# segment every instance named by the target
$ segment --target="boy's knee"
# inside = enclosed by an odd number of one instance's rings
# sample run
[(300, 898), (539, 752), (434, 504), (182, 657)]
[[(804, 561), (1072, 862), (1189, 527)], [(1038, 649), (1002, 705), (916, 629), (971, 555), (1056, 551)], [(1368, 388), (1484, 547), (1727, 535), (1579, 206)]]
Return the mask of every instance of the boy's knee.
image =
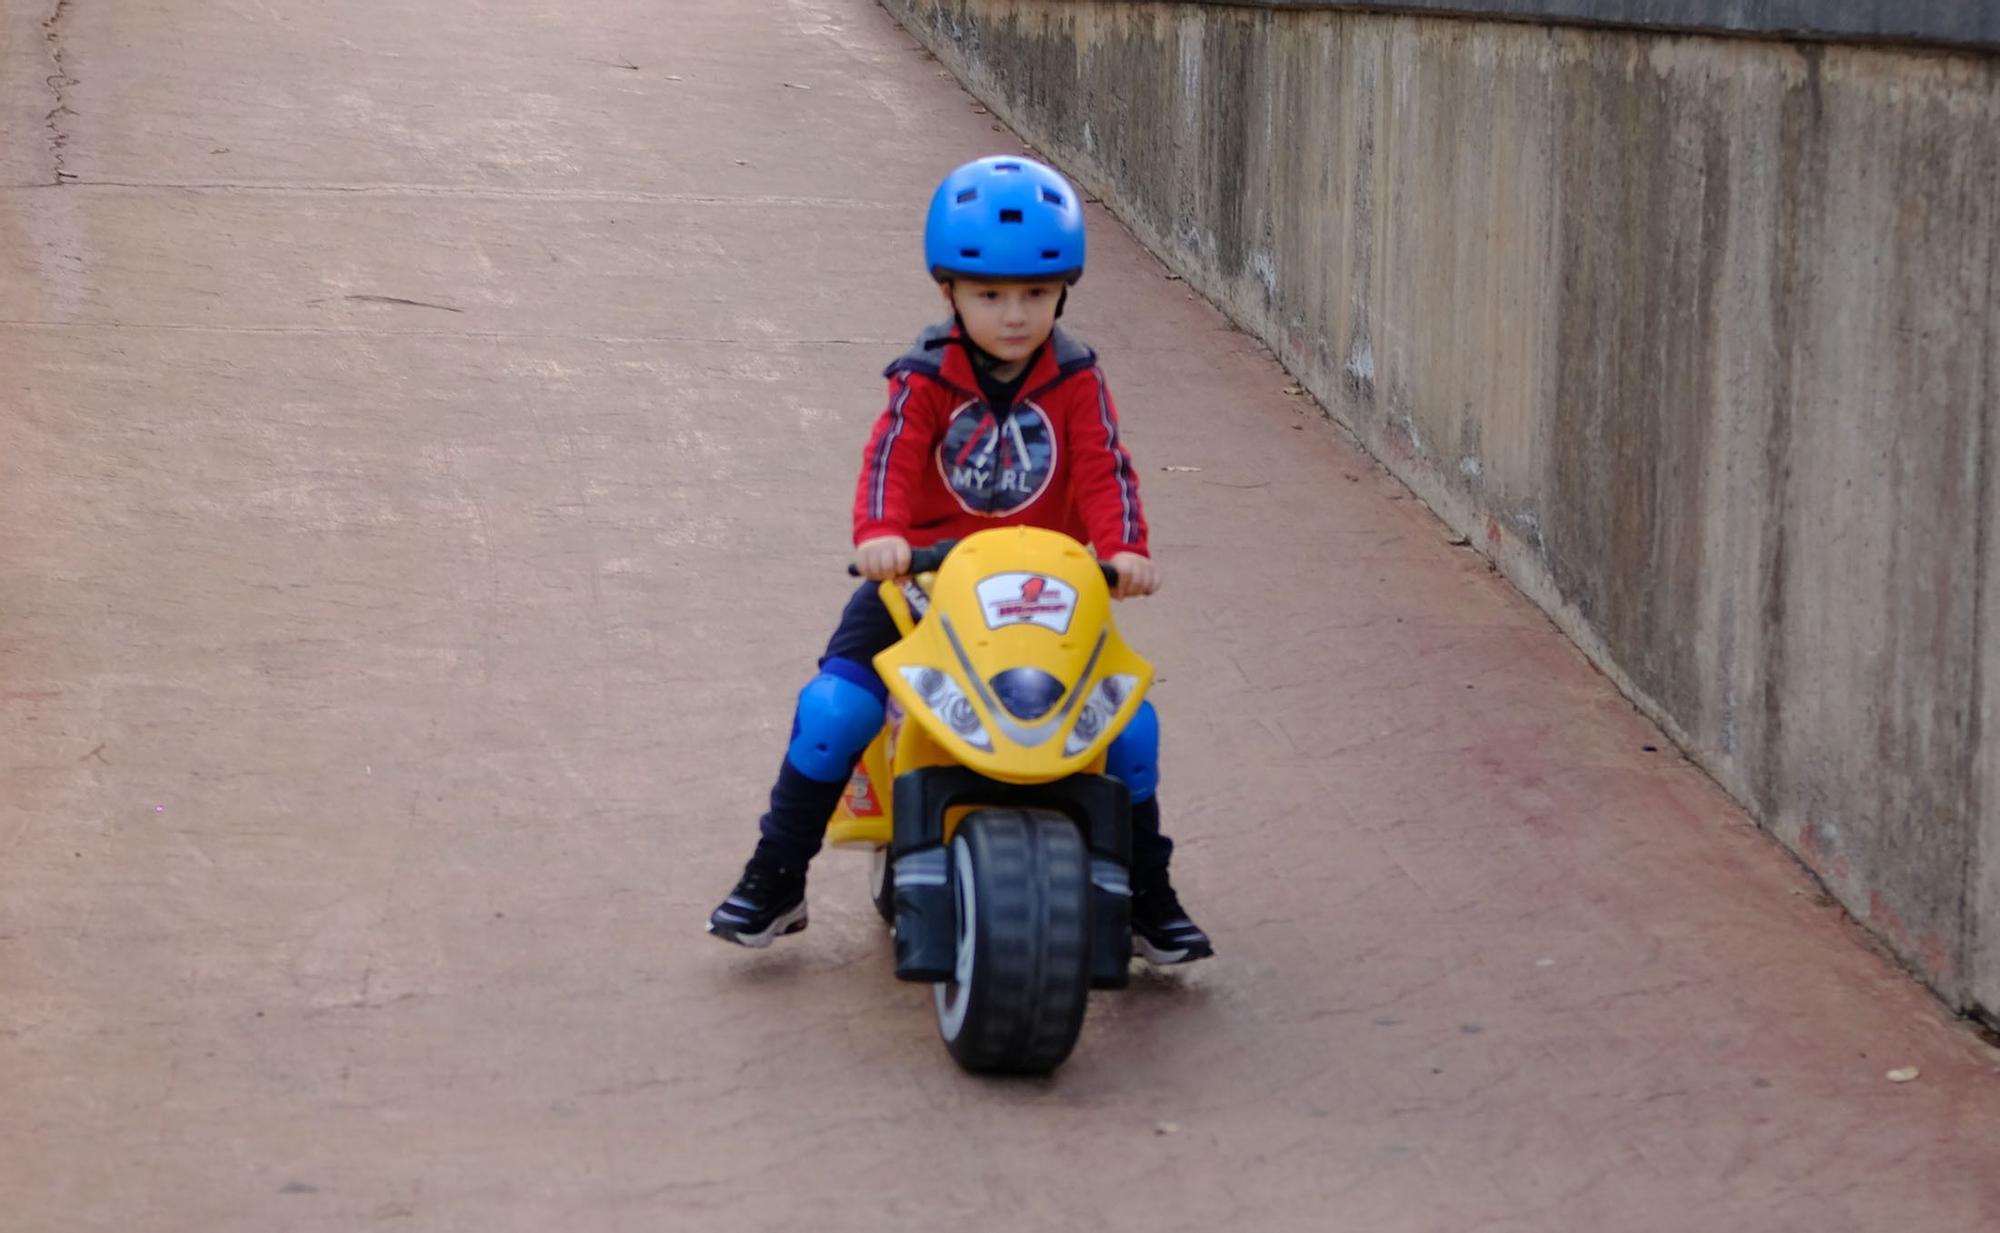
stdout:
[(847, 779), (856, 760), (881, 728), (885, 718), (885, 704), (878, 694), (852, 678), (857, 674), (836, 669), (852, 666), (830, 661), (826, 669), (805, 686), (799, 696), (794, 733), (786, 758), (800, 772), (815, 781), (830, 783)]
[(1157, 793), (1159, 782), (1158, 757), (1160, 733), (1157, 713), (1151, 701), (1142, 703), (1132, 720), (1111, 745), (1107, 758), (1107, 773), (1126, 783), (1135, 804), (1149, 800)]

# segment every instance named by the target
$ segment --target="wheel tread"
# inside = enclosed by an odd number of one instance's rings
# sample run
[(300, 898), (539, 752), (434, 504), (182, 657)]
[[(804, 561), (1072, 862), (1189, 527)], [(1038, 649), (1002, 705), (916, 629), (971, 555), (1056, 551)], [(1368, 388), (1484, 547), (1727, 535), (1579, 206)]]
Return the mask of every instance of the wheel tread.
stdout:
[(958, 1062), (975, 1071), (1044, 1072), (1060, 1064), (1074, 1048), (1088, 1002), (1089, 885), (1087, 852), (1075, 825), (1061, 816), (1013, 810), (981, 810), (961, 824), (978, 882), (977, 913), (978, 982), (963, 1030), (948, 1044)]

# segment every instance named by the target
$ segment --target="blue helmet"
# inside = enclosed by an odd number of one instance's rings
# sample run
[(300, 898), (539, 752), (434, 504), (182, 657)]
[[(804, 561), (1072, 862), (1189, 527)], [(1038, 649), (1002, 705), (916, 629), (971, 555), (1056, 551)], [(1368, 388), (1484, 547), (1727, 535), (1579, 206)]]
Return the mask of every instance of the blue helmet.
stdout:
[(926, 265), (933, 278), (941, 281), (955, 276), (997, 279), (1060, 278), (1074, 284), (1082, 275), (1085, 264), (1084, 218), (1078, 193), (1058, 172), (1039, 162), (1022, 157), (995, 156), (965, 164), (946, 177), (935, 192), (926, 219), (924, 243)]

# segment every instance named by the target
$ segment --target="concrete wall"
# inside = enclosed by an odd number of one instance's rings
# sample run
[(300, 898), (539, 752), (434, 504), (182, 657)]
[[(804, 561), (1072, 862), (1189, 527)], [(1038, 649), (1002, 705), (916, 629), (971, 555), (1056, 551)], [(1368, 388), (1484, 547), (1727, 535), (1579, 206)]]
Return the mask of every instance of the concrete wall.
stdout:
[(1427, 17), (1204, 4), (962, 0), (884, 0), (990, 105), (1108, 201), (1164, 259), (1266, 342), (1339, 419), (1537, 602), (1846, 903), (1957, 1006), (2000, 1008), (2000, 627), (2000, 564), (1994, 536), (2000, 284), (2000, 61), (1980, 55), (1678, 36)]

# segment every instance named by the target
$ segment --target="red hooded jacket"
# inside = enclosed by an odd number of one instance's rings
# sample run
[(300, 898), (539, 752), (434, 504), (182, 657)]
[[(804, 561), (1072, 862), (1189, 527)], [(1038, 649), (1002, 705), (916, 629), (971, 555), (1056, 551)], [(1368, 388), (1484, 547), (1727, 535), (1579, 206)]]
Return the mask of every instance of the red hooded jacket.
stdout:
[(886, 535), (900, 535), (918, 547), (996, 527), (1027, 525), (1055, 530), (1092, 545), (1105, 560), (1120, 552), (1147, 553), (1147, 530), (1134, 469), (1120, 438), (1116, 410), (1094, 352), (1057, 329), (1036, 357), (1012, 408), (987, 407), (964, 344), (945, 342), (958, 334), (954, 326), (938, 325), (924, 332), (913, 349), (886, 368), (890, 399), (865, 448), (854, 511), (855, 543)]

